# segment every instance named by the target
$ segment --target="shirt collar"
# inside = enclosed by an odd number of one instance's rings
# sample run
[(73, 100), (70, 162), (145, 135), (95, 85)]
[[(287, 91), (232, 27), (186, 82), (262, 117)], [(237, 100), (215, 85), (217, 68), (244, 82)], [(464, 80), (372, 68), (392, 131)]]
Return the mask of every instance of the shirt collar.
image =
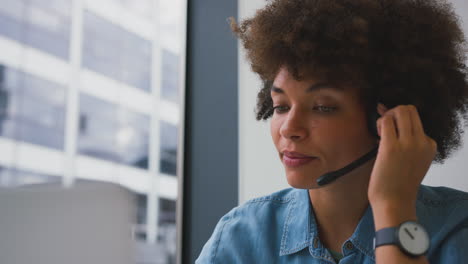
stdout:
[(374, 250), (373, 245), (373, 240), (375, 236), (375, 230), (373, 217), (372, 208), (368, 206), (358, 225), (353, 234), (349, 240), (353, 243), (353, 245), (363, 253), (372, 259), (375, 260)]
[[(285, 220), (283, 230), (280, 249), (280, 256), (291, 254), (295, 253), (305, 248), (309, 245), (311, 236), (311, 231), (309, 227), (309, 219), (311, 206), (308, 191), (304, 189), (295, 189), (295, 196), (291, 199)], [(316, 225), (314, 225), (315, 229)]]
[[(308, 190), (302, 189), (297, 189), (294, 196), (289, 205), (289, 209), (286, 216), (284, 224), (280, 250), (280, 256), (296, 253), (313, 244), (313, 238), (318, 237), (318, 231), (314, 213), (310, 201)], [(375, 232), (372, 210), (369, 205), (365, 212), (353, 234), (348, 241), (351, 241), (356, 248), (374, 260), (373, 240)]]

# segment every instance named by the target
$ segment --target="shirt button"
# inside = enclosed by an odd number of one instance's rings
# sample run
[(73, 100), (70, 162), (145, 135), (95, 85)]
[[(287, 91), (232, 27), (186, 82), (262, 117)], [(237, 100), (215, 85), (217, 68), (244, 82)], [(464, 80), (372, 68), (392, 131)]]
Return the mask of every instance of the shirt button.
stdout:
[(353, 244), (352, 243), (348, 241), (349, 242), (346, 242), (345, 246), (347, 250), (353, 250), (354, 248)]
[(318, 239), (316, 236), (313, 241), (313, 246), (314, 248), (318, 248)]

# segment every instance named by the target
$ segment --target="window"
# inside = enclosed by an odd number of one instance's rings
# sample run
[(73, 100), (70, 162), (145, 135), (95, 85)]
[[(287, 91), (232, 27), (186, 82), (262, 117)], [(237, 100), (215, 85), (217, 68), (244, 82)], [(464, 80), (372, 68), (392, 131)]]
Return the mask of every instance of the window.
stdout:
[(177, 171), (177, 157), (178, 131), (177, 127), (165, 122), (161, 121), (160, 124), (160, 158), (160, 172), (175, 176)]
[(65, 88), (60, 85), (26, 73), (0, 65), (0, 87), (1, 92), (0, 117), (0, 135), (5, 137), (60, 150), (64, 150), (65, 110), (66, 93)]
[(17, 41), (31, 46), (68, 61), (69, 57), (70, 30), (71, 26), (71, 1), (64, 0), (44, 1), (9, 0), (3, 2), (0, 6), (0, 34)]
[(179, 95), (178, 92), (178, 85), (180, 80), (179, 69), (179, 56), (172, 52), (164, 49), (162, 51), (162, 83), (161, 96), (164, 98), (177, 103)]
[(134, 33), (129, 32), (117, 25), (105, 20), (90, 12), (85, 12), (84, 15), (83, 49), (82, 47), (83, 64), (86, 68), (95, 71), (104, 75), (132, 86), (146, 91), (150, 91), (151, 83), (151, 58), (152, 54), (151, 50), (152, 46), (150, 41), (144, 39), (138, 36)]
[(143, 17), (151, 19), (154, 15), (154, 11), (153, 1), (149, 0), (137, 0), (139, 1), (131, 0), (110, 0), (113, 2), (121, 6), (130, 12), (134, 14), (143, 16)]
[(159, 247), (166, 259), (166, 263), (175, 263), (176, 249), (176, 202), (171, 200), (163, 199), (159, 199), (159, 216), (158, 231), (157, 247)]
[(97, 158), (124, 164), (145, 169), (148, 169), (148, 157), (149, 153), (148, 144), (150, 118), (143, 114), (137, 113), (106, 101), (88, 95), (80, 94), (80, 111), (78, 141), (78, 151), (80, 154), (87, 155)]

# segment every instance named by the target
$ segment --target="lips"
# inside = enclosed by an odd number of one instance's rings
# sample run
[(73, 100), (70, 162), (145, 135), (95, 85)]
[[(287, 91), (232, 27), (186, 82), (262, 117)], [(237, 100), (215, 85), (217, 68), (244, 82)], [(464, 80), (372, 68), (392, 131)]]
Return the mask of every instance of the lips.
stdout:
[(290, 151), (283, 151), (283, 155), (284, 155), (291, 158), (316, 158), (313, 156), (309, 156), (301, 153)]
[(317, 157), (305, 155), (306, 154), (299, 153), (297, 152), (283, 151), (283, 161), (286, 166), (291, 167), (297, 167), (302, 166), (311, 162), (318, 159), (317, 158)]

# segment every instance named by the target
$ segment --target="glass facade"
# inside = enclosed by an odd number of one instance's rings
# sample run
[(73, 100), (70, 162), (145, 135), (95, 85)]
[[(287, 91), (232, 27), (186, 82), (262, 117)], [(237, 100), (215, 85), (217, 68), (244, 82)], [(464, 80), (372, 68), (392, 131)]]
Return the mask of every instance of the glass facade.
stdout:
[(175, 263), (176, 247), (173, 245), (176, 245), (176, 216), (175, 212), (176, 208), (176, 203), (173, 201), (165, 199), (160, 199), (159, 203), (160, 205), (160, 211), (158, 223), (160, 227), (160, 231), (158, 235), (157, 243), (159, 244), (161, 248), (164, 253), (166, 259), (166, 263)]
[(111, 1), (120, 6), (124, 8), (130, 12), (135, 14), (136, 15), (145, 17), (150, 19), (154, 17), (155, 12), (154, 5), (154, 1), (148, 0), (137, 0), (139, 1), (131, 0), (111, 0)]
[(166, 99), (170, 100), (174, 102), (178, 102), (179, 98), (178, 90), (178, 86), (180, 81), (179, 70), (179, 62), (180, 58), (174, 53), (168, 50), (164, 49), (162, 51), (162, 59), (163, 69), (161, 91), (161, 96)]
[(82, 56), (83, 66), (87, 68), (124, 83), (141, 89), (145, 91), (150, 91), (150, 82), (152, 46), (150, 41), (124, 29), (120, 26), (110, 22), (89, 11), (85, 11), (84, 16), (83, 37)]
[(64, 149), (66, 91), (63, 86), (36, 76), (8, 67), (4, 65), (0, 65), (0, 97), (0, 135), (12, 139), (26, 142), (60, 150)]
[(161, 144), (160, 153), (160, 172), (175, 176), (177, 171), (176, 172), (177, 166), (177, 153), (178, 135), (178, 131), (177, 127), (166, 122), (160, 122), (160, 132), (161, 130), (160, 139)]
[[(183, 35), (178, 31), (184, 22), (180, 20), (184, 12), (182, 0), (106, 0), (98, 1), (76, 0), (4, 0), (0, 6), (0, 45), (6, 48), (0, 51), (0, 187), (14, 187), (27, 184), (54, 182), (72, 183), (81, 179), (111, 182), (122, 185), (136, 194), (136, 212), (133, 230), (138, 253), (136, 263), (155, 264), (175, 264), (176, 254), (176, 233), (177, 165), (179, 122), (181, 96), (179, 88), (183, 82)], [(156, 113), (153, 109), (160, 109), (169, 113)], [(155, 27), (160, 27), (160, 34), (156, 35)], [(155, 68), (161, 71), (154, 75)]]
[(22, 170), (14, 168), (9, 168), (0, 166), (0, 187), (14, 187), (23, 185), (28, 184), (35, 184), (55, 182), (60, 182), (60, 177), (35, 172), (31, 171)]
[(69, 60), (69, 54), (71, 22), (71, 1), (63, 0), (53, 0), (49, 1), (35, 0), (4, 0), (0, 6), (0, 34), (7, 37), (32, 47), (43, 51), (65, 60)]
[(115, 104), (84, 94), (80, 94), (78, 146), (78, 150), (79, 154), (88, 155), (97, 158), (119, 163), (144, 169), (148, 169), (148, 160), (149, 148), (148, 144), (149, 136), (150, 119), (147, 115), (136, 113)]

